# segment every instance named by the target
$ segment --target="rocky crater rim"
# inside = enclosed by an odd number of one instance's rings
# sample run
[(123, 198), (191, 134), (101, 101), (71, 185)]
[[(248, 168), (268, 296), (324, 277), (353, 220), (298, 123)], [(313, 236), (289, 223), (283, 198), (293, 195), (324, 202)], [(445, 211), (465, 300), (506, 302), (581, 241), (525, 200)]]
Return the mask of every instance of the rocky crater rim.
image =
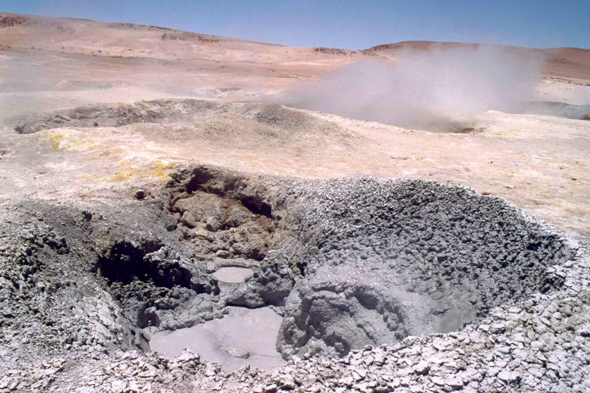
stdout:
[[(211, 286), (210, 293), (221, 316), (225, 306), (255, 308), (273, 306), (284, 318), (277, 339), (277, 346), (285, 358), (310, 353), (344, 356), (353, 349), (399, 341), (407, 336), (454, 331), (483, 318), (495, 306), (520, 300), (536, 292), (546, 292), (561, 285), (563, 281), (549, 269), (574, 257), (574, 252), (568, 242), (549, 227), (500, 198), (479, 195), (467, 188), (421, 180), (337, 179), (326, 181), (309, 181), (280, 178), (253, 178), (211, 167), (199, 167), (176, 173), (168, 186), (168, 210), (176, 219), (175, 231), (182, 232), (182, 241), (196, 251)], [(154, 317), (141, 325), (153, 331), (187, 327), (199, 322), (198, 317), (179, 323), (174, 307), (164, 311), (158, 305), (139, 309)], [(244, 274), (244, 281), (219, 279), (215, 273), (225, 268), (252, 269), (253, 273)], [(193, 300), (180, 301), (184, 310)], [(188, 283), (185, 278), (185, 289), (195, 291)], [(170, 321), (162, 326), (158, 321), (163, 319)], [(177, 281), (184, 276), (176, 272)]]
[[(206, 138), (223, 131), (231, 138), (231, 131), (235, 126), (235, 121), (238, 117), (246, 128), (253, 128), (255, 133), (268, 137), (291, 137), (289, 133), (309, 132), (312, 128), (322, 132), (348, 134), (334, 125), (300, 109), (273, 103), (247, 102), (226, 102), (198, 99), (161, 99), (157, 100), (128, 103), (95, 104), (60, 110), (39, 113), (5, 119), (2, 123), (6, 127), (20, 134), (30, 134), (53, 129), (68, 128), (117, 127), (142, 124), (148, 128), (150, 124), (167, 125), (172, 128), (167, 131), (175, 139), (190, 139), (195, 137), (195, 133), (203, 132), (202, 136)], [(435, 113), (425, 112), (423, 116), (413, 122), (410, 127), (436, 132), (451, 133), (477, 133), (487, 131), (474, 117), (465, 115), (452, 117)], [(588, 105), (572, 105), (560, 102), (539, 102), (527, 102), (525, 113), (542, 114), (575, 119), (582, 119), (590, 110)], [(146, 129), (141, 130), (149, 136), (158, 138), (157, 131)], [(192, 127), (196, 129), (188, 131)]]
[[(401, 341), (404, 337), (456, 331), (484, 319), (494, 307), (510, 304), (559, 288), (565, 280), (555, 267), (575, 258), (575, 246), (546, 224), (540, 222), (503, 199), (481, 195), (463, 187), (422, 180), (386, 180), (371, 178), (348, 178), (323, 181), (247, 175), (209, 166), (199, 166), (175, 172), (164, 189), (147, 191), (139, 199), (122, 202), (121, 206), (95, 206), (84, 211), (31, 202), (25, 211), (43, 217), (43, 224), (59, 235), (43, 257), (69, 264), (72, 272), (98, 284), (113, 299), (118, 315), (110, 324), (114, 337), (107, 340), (111, 348), (136, 348), (149, 353), (150, 334), (187, 328), (224, 316), (234, 307), (258, 308), (270, 306), (283, 318), (277, 337), (277, 348), (285, 359), (318, 354), (341, 357), (356, 349)], [(243, 281), (223, 282), (215, 274), (226, 268), (252, 269)]]
[(288, 108), (276, 103), (242, 102), (222, 102), (210, 100), (190, 99), (161, 99), (149, 101), (140, 101), (132, 103), (117, 103), (89, 105), (10, 118), (3, 121), (4, 125), (20, 134), (30, 134), (45, 130), (67, 127), (85, 128), (92, 127), (120, 127), (133, 124), (153, 124), (178, 123), (189, 124), (196, 123), (215, 124), (226, 121), (231, 123), (233, 117), (238, 117), (264, 128), (266, 133), (271, 133), (277, 129), (291, 132), (305, 130), (317, 124), (319, 120), (301, 110)]

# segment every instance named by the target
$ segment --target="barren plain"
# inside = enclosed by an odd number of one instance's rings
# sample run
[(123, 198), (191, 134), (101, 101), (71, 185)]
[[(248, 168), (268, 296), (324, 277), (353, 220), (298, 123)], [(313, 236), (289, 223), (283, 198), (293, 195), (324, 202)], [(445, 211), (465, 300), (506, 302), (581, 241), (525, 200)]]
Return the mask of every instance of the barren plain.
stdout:
[[(420, 392), (581, 392), (590, 390), (590, 122), (581, 119), (590, 112), (590, 50), (573, 48), (493, 48), (525, 58), (543, 58), (542, 76), (526, 111), (446, 113), (444, 128), (411, 128), (284, 105), (285, 94), (324, 80), (358, 62), (402, 63), (416, 53), (479, 49), (480, 45), (409, 41), (356, 51), (327, 48), (295, 48), (155, 27), (7, 14), (0, 15), (0, 391), (111, 392), (299, 391)], [(174, 357), (185, 344), (191, 349)]]

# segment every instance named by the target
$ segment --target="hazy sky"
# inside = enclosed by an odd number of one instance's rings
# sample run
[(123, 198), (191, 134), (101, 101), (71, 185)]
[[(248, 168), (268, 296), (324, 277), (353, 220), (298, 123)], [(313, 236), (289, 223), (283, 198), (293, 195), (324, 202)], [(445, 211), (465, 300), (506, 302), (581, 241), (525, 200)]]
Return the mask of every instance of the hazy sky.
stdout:
[(491, 43), (535, 47), (568, 46), (590, 48), (590, 0), (400, 0), (290, 0), (56, 0), (0, 0), (0, 11), (29, 14), (83, 18), (107, 22), (127, 22), (167, 27), (196, 32), (295, 46), (322, 46), (352, 49), (364, 49), (376, 45), (407, 40), (428, 40)]

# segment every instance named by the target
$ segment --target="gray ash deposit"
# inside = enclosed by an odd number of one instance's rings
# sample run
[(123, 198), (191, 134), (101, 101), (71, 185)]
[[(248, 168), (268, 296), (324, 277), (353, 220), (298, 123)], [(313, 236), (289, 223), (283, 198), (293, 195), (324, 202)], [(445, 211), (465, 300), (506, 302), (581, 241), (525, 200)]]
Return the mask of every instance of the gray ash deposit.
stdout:
[[(425, 181), (397, 181), (370, 179), (346, 179), (317, 184), (314, 188), (304, 185), (300, 194), (287, 199), (287, 205), (297, 205), (297, 209), (287, 208), (291, 231), (297, 233), (297, 247), (278, 250), (263, 266), (262, 275), (250, 280), (249, 285), (253, 292), (259, 291), (262, 300), (285, 306), (285, 317), (277, 344), (284, 355), (322, 352), (341, 356), (354, 349), (396, 341), (406, 336), (457, 330), (464, 324), (485, 316), (489, 309), (500, 304), (513, 301), (537, 291), (546, 291), (559, 284), (544, 274), (548, 266), (565, 262), (572, 257), (569, 247), (556, 236), (525, 217), (519, 210), (500, 199), (476, 194), (464, 188)], [(286, 281), (295, 283), (286, 300), (269, 296), (267, 290)], [(288, 281), (281, 272), (284, 266), (290, 266)]]
[[(305, 387), (308, 382), (284, 379), (289, 375), (324, 363), (346, 368), (359, 356), (379, 357), (400, 355), (390, 346), (399, 341), (400, 350), (410, 345), (425, 346), (417, 351), (430, 352), (432, 338), (461, 334), (487, 324), (492, 311), (558, 295), (567, 279), (559, 265), (573, 267), (577, 254), (568, 241), (501, 198), (480, 195), (466, 188), (419, 180), (341, 179), (324, 181), (248, 176), (221, 169), (201, 166), (178, 172), (163, 190), (141, 190), (117, 205), (90, 205), (83, 209), (34, 201), (20, 201), (3, 207), (0, 242), (2, 354), (4, 379), (0, 381), (1, 390), (16, 384), (20, 391), (40, 391), (47, 388), (67, 390), (80, 383), (87, 391), (100, 391), (99, 375), (115, 391), (122, 386), (149, 386), (136, 379), (149, 371), (151, 389), (249, 391), (255, 385), (274, 391), (282, 389), (272, 381), (281, 381), (287, 391)], [(170, 362), (150, 353), (150, 335), (188, 328), (222, 317), (238, 307), (255, 308), (270, 307), (283, 318), (277, 337), (277, 348), (289, 364), (270, 375), (243, 367), (230, 375), (190, 354)], [(353, 387), (331, 375), (319, 391)], [(249, 269), (240, 280), (220, 280), (227, 268)], [(81, 358), (93, 371), (81, 383), (76, 378)], [(373, 380), (361, 369), (362, 379), (391, 390), (390, 381)], [(28, 369), (42, 366), (56, 374), (51, 378)], [(428, 374), (428, 366), (415, 371), (416, 381)], [(107, 372), (104, 365), (111, 362), (122, 370)], [(138, 373), (112, 380), (137, 366)], [(535, 333), (529, 333), (524, 342), (535, 341)], [(486, 391), (500, 391), (492, 381)]]

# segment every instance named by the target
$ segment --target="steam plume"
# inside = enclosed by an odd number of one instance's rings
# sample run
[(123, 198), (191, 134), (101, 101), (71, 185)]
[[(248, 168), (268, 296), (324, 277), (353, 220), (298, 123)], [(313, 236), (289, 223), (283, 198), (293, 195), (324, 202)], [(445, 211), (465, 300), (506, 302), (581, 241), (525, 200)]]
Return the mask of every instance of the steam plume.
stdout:
[(281, 99), (283, 103), (297, 107), (333, 113), (352, 118), (377, 121), (410, 128), (440, 128), (442, 119), (446, 119), (449, 113), (467, 114), (485, 111), (491, 109), (509, 112), (517, 112), (524, 108), (525, 102), (533, 99), (536, 86), (540, 79), (543, 59), (531, 52), (529, 57), (508, 48), (487, 46), (474, 49), (462, 48), (431, 52), (408, 51), (402, 54), (395, 63), (380, 61), (360, 61), (316, 84), (298, 88), (285, 94)]

